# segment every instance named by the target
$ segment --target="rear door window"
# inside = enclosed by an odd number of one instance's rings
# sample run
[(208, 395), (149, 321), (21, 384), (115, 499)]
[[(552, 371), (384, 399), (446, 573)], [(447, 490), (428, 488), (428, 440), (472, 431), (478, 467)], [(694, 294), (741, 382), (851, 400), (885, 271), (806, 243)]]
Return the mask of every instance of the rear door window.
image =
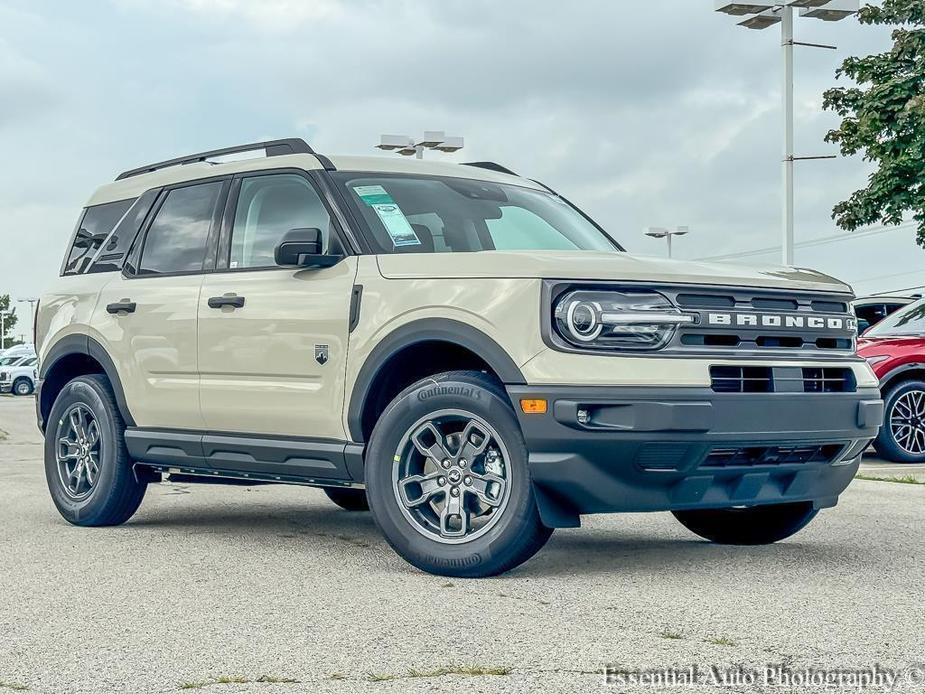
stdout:
[(87, 270), (94, 258), (106, 239), (134, 202), (134, 198), (120, 201), (88, 207), (84, 211), (81, 218), (61, 274), (65, 276), (80, 274)]
[(193, 273), (203, 271), (209, 237), (217, 207), (225, 182), (215, 181), (170, 190), (150, 225), (145, 237), (138, 269), (138, 275)]

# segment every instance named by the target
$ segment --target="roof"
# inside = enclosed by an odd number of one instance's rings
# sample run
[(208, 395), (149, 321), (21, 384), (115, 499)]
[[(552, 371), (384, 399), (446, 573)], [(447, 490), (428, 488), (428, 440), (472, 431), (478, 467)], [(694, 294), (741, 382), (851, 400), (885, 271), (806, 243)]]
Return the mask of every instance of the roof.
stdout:
[[(299, 153), (267, 157), (257, 157), (222, 163), (213, 163), (206, 161), (175, 165), (129, 176), (104, 185), (97, 189), (88, 202), (87, 207), (136, 197), (149, 189), (182, 182), (236, 173), (282, 168), (299, 168), (305, 170), (320, 170), (325, 167), (314, 154)], [(484, 168), (462, 164), (406, 158), (393, 155), (379, 156), (329, 156), (330, 160), (338, 171), (347, 171), (387, 173), (407, 173), (464, 178), (517, 185), (543, 190), (542, 186), (528, 179)]]

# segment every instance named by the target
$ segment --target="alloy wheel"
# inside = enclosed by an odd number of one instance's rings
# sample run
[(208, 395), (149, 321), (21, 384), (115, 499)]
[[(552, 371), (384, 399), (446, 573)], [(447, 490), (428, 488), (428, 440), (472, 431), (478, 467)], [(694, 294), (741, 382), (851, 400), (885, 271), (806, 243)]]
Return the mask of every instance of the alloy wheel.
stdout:
[(485, 534), (499, 521), (510, 499), (511, 479), (510, 456), (498, 432), (482, 418), (463, 410), (447, 409), (432, 413), (419, 420), (408, 429), (400, 442), (393, 459), (392, 478), (395, 495), (403, 514), (417, 531), (429, 538), (445, 544), (457, 544), (471, 541)]
[(917, 390), (910, 390), (897, 398), (892, 407), (889, 420), (891, 436), (899, 447), (910, 454), (919, 455), (925, 452), (925, 392)]
[(91, 494), (99, 476), (102, 444), (99, 424), (92, 412), (86, 405), (78, 403), (71, 406), (64, 414), (58, 424), (56, 435), (56, 459), (59, 478), (66, 494), (73, 500), (83, 500)]

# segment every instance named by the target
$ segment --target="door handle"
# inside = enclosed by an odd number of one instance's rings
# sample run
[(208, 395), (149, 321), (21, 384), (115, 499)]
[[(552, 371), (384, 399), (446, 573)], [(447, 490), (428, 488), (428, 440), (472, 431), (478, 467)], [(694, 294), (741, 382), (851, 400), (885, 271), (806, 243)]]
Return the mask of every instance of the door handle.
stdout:
[(136, 303), (126, 299), (119, 302), (110, 303), (106, 307), (107, 312), (111, 314), (116, 314), (121, 312), (128, 313), (134, 313), (137, 307)]
[(228, 295), (226, 296), (210, 297), (207, 302), (209, 307), (217, 309), (227, 306), (235, 308), (242, 308), (245, 304), (245, 296)]

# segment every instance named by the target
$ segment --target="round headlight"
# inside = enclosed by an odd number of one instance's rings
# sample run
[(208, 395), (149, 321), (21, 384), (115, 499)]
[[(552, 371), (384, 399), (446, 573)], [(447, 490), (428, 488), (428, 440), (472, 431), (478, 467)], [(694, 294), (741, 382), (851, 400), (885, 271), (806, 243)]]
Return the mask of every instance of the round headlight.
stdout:
[(603, 327), (600, 318), (602, 309), (600, 304), (596, 302), (574, 301), (569, 306), (566, 313), (566, 323), (570, 332), (575, 339), (584, 342), (592, 341), (599, 336)]

